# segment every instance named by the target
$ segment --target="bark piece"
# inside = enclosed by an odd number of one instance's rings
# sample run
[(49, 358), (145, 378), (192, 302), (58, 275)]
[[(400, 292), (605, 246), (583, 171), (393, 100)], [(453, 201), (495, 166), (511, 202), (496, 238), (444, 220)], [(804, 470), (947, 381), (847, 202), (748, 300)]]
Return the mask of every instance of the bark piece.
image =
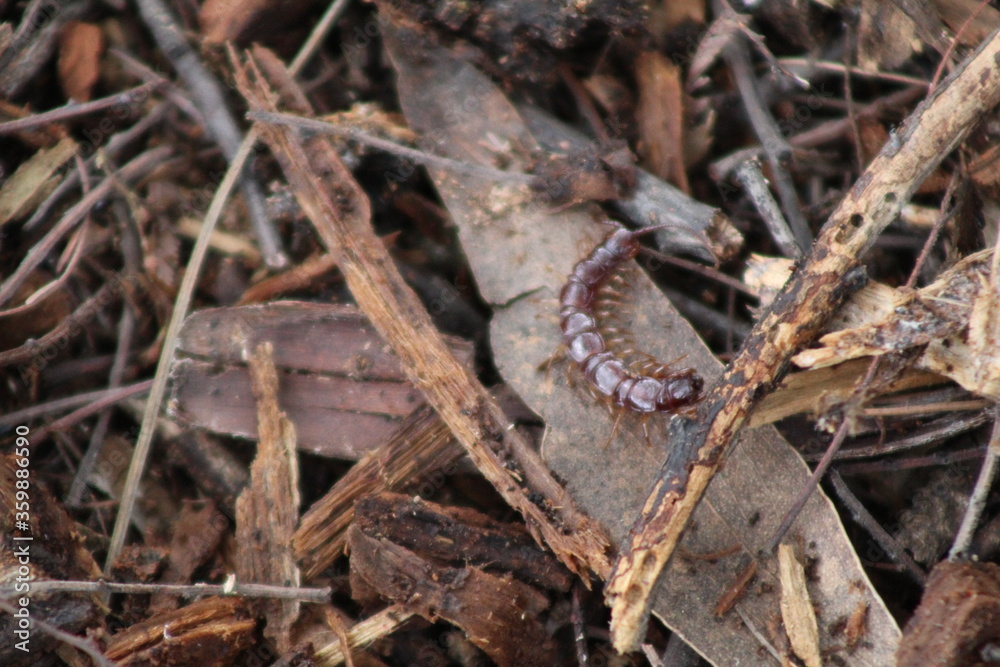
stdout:
[[(299, 499), (295, 428), (292, 423), (280, 410), (277, 395), (278, 379), (270, 343), (261, 343), (250, 357), (250, 368), (257, 407), (259, 438), (257, 455), (250, 468), (250, 482), (236, 501), (236, 539), (239, 545), (236, 557), (237, 574), (240, 581), (298, 587), (302, 580), (292, 552), (291, 541), (298, 519)], [(268, 621), (264, 634), (277, 645), (279, 653), (285, 653), (291, 646), (290, 631), (299, 611), (298, 601), (263, 600), (254, 605)]]
[(778, 546), (778, 558), (781, 583), (781, 613), (788, 638), (795, 654), (809, 667), (822, 667), (819, 643), (819, 635), (816, 618), (807, 587), (804, 569), (796, 557), (794, 549), (791, 545), (783, 544)]
[(905, 629), (896, 658), (898, 667), (953, 667), (986, 664), (979, 651), (988, 642), (995, 642), (1000, 635), (1000, 567), (992, 563), (954, 563), (945, 561), (937, 565), (931, 574), (919, 606)]
[(529, 535), (515, 524), (501, 524), (472, 509), (456, 507), (450, 508), (398, 494), (384, 493), (363, 497), (355, 506), (356, 526), (370, 537), (389, 540), (412, 551), (423, 558), (451, 564), (465, 562), (491, 573), (510, 573), (526, 583), (564, 592), (570, 589), (571, 577), (558, 562), (539, 549)]
[(293, 538), (294, 547), (306, 580), (315, 577), (341, 555), (346, 544), (346, 530), (354, 519), (354, 504), (362, 495), (409, 488), (423, 497), (429, 497), (457, 470), (456, 463), (462, 452), (446, 426), (431, 408), (424, 406), (414, 411), (383, 445), (362, 457), (334, 486), (304, 514)]
[[(249, 438), (257, 437), (256, 408), (250, 392), (250, 381), (241, 352), (244, 345), (251, 348), (263, 341), (273, 342), (276, 365), (283, 370), (278, 397), (296, 427), (301, 447), (322, 455), (355, 460), (384, 441), (397, 429), (401, 420), (423, 401), (419, 391), (409, 383), (400, 363), (362, 313), (350, 306), (286, 302), (265, 305), (203, 310), (190, 316), (182, 328), (173, 373), (172, 415), (185, 423), (219, 432)], [(449, 342), (466, 363), (471, 363), (471, 344), (449, 337)]]
[[(796, 364), (805, 368), (821, 367), (864, 356), (899, 352), (951, 336), (967, 326), (972, 315), (969, 306), (978, 295), (992, 260), (992, 250), (985, 250), (965, 258), (943, 274), (932, 284), (915, 292), (901, 288), (883, 296), (889, 296), (892, 302), (871, 309), (872, 319), (870, 323), (824, 335), (819, 341), (822, 347), (804, 351), (792, 358)], [(880, 319), (876, 319), (880, 313), (887, 313)]]
[(546, 597), (531, 587), (512, 578), (493, 575), (474, 567), (457, 568), (437, 565), (390, 541), (367, 536), (356, 524), (347, 532), (351, 556), (351, 573), (352, 591), (370, 590), (433, 622), (441, 618), (463, 629), (470, 640), (501, 666), (537, 665), (546, 667), (556, 663), (555, 649), (537, 616), (549, 605)]
[[(215, 554), (229, 525), (229, 521), (210, 500), (204, 506), (197, 509), (191, 504), (184, 504), (180, 518), (176, 522), (169, 550), (169, 563), (166, 570), (160, 578), (160, 583), (171, 584), (185, 584), (190, 583), (195, 570), (204, 564)], [(177, 596), (162, 595), (154, 597), (150, 602), (151, 614), (169, 611), (177, 608), (179, 601)]]
[(191, 604), (178, 610), (159, 615), (132, 626), (111, 638), (104, 654), (121, 667), (152, 665), (215, 665), (221, 667), (231, 666), (242, 652), (253, 645), (257, 622), (251, 618), (246, 618), (244, 601), (240, 599), (212, 597)]
[(685, 192), (689, 191), (685, 158), (682, 152), (684, 144), (683, 137), (684, 102), (680, 68), (659, 52), (649, 51), (641, 54), (636, 63), (636, 76), (639, 93), (636, 114), (644, 161), (649, 171)]
[[(38, 482), (37, 471), (32, 468), (31, 434), (26, 437), (16, 437), (12, 453), (0, 456), (0, 581), (6, 589), (4, 596), (20, 613), (23, 609), (30, 619), (40, 619), (68, 633), (75, 634), (86, 628), (98, 628), (103, 626), (96, 602), (91, 595), (68, 593), (30, 593), (30, 582), (34, 579), (90, 580), (100, 577), (100, 569), (83, 543), (83, 539), (65, 510)], [(0, 632), (5, 639), (0, 644), (0, 664), (21, 667), (33, 665), (59, 646), (48, 634), (29, 628), (27, 636), (17, 634), (26, 628), (19, 622), (24, 618), (2, 613), (0, 617)], [(20, 649), (16, 646), (27, 639)]]

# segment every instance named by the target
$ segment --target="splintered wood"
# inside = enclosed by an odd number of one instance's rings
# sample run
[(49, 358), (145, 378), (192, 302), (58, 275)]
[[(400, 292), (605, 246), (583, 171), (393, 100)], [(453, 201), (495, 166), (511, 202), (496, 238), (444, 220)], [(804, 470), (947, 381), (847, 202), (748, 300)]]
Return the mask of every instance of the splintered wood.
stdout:
[[(257, 456), (251, 465), (249, 484), (236, 501), (237, 574), (238, 580), (298, 587), (301, 581), (300, 571), (294, 559), (290, 540), (298, 520), (299, 496), (299, 476), (295, 427), (281, 410), (278, 401), (278, 380), (271, 343), (264, 343), (247, 351), (254, 396), (257, 402), (258, 440)], [(269, 619), (265, 633), (281, 654), (291, 647), (291, 627), (299, 614), (299, 603), (295, 601), (266, 600), (254, 603), (261, 615)]]
[(353, 595), (362, 602), (374, 597), (385, 598), (432, 621), (444, 619), (463, 629), (471, 641), (502, 667), (525, 665), (549, 666), (556, 663), (555, 648), (538, 616), (550, 605), (544, 589), (568, 590), (570, 578), (554, 559), (538, 549), (529, 535), (511, 526), (502, 525), (472, 510), (447, 508), (391, 494), (364, 497), (356, 507), (357, 518), (347, 533), (351, 554), (351, 586)]

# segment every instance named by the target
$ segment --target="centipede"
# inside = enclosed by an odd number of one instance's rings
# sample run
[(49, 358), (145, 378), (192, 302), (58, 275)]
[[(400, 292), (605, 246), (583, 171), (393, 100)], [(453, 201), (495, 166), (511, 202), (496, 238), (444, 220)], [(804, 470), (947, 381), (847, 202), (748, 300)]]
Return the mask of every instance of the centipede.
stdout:
[(672, 369), (669, 364), (661, 364), (648, 355), (644, 355), (648, 360), (639, 371), (612, 350), (602, 330), (597, 311), (600, 292), (623, 266), (638, 255), (641, 249), (639, 236), (660, 228), (650, 227), (633, 231), (617, 226), (583, 259), (575, 265), (560, 293), (560, 325), (563, 343), (570, 358), (579, 368), (593, 391), (617, 411), (612, 438), (623, 413), (630, 412), (643, 416), (643, 427), (645, 432), (645, 417), (657, 413), (676, 413), (698, 402), (702, 396), (703, 380), (693, 368)]

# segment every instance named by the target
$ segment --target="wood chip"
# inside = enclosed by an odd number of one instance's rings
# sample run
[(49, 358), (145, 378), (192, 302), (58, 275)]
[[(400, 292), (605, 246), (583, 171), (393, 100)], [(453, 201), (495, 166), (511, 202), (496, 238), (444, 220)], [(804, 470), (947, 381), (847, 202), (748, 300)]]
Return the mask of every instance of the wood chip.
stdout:
[(782, 543), (778, 548), (778, 559), (781, 588), (781, 612), (786, 632), (794, 652), (808, 667), (821, 667), (821, 660), (818, 629), (816, 616), (806, 583), (805, 571), (796, 556), (794, 546)]

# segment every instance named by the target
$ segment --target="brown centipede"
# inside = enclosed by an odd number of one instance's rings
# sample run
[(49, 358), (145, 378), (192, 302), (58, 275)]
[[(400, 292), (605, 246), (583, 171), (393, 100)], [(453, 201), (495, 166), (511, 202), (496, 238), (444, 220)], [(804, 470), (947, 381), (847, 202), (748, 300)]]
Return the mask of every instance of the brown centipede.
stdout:
[[(647, 373), (634, 372), (628, 363), (611, 351), (599, 327), (595, 306), (599, 291), (620, 268), (639, 253), (641, 247), (637, 237), (661, 227), (649, 227), (634, 232), (623, 228), (615, 229), (583, 259), (575, 265), (560, 293), (560, 323), (563, 342), (571, 359), (578, 364), (592, 389), (617, 409), (648, 415), (654, 413), (673, 413), (696, 402), (701, 398), (703, 379), (691, 368), (672, 370), (663, 364), (653, 363)], [(615, 419), (615, 430), (621, 417), (620, 413)]]

